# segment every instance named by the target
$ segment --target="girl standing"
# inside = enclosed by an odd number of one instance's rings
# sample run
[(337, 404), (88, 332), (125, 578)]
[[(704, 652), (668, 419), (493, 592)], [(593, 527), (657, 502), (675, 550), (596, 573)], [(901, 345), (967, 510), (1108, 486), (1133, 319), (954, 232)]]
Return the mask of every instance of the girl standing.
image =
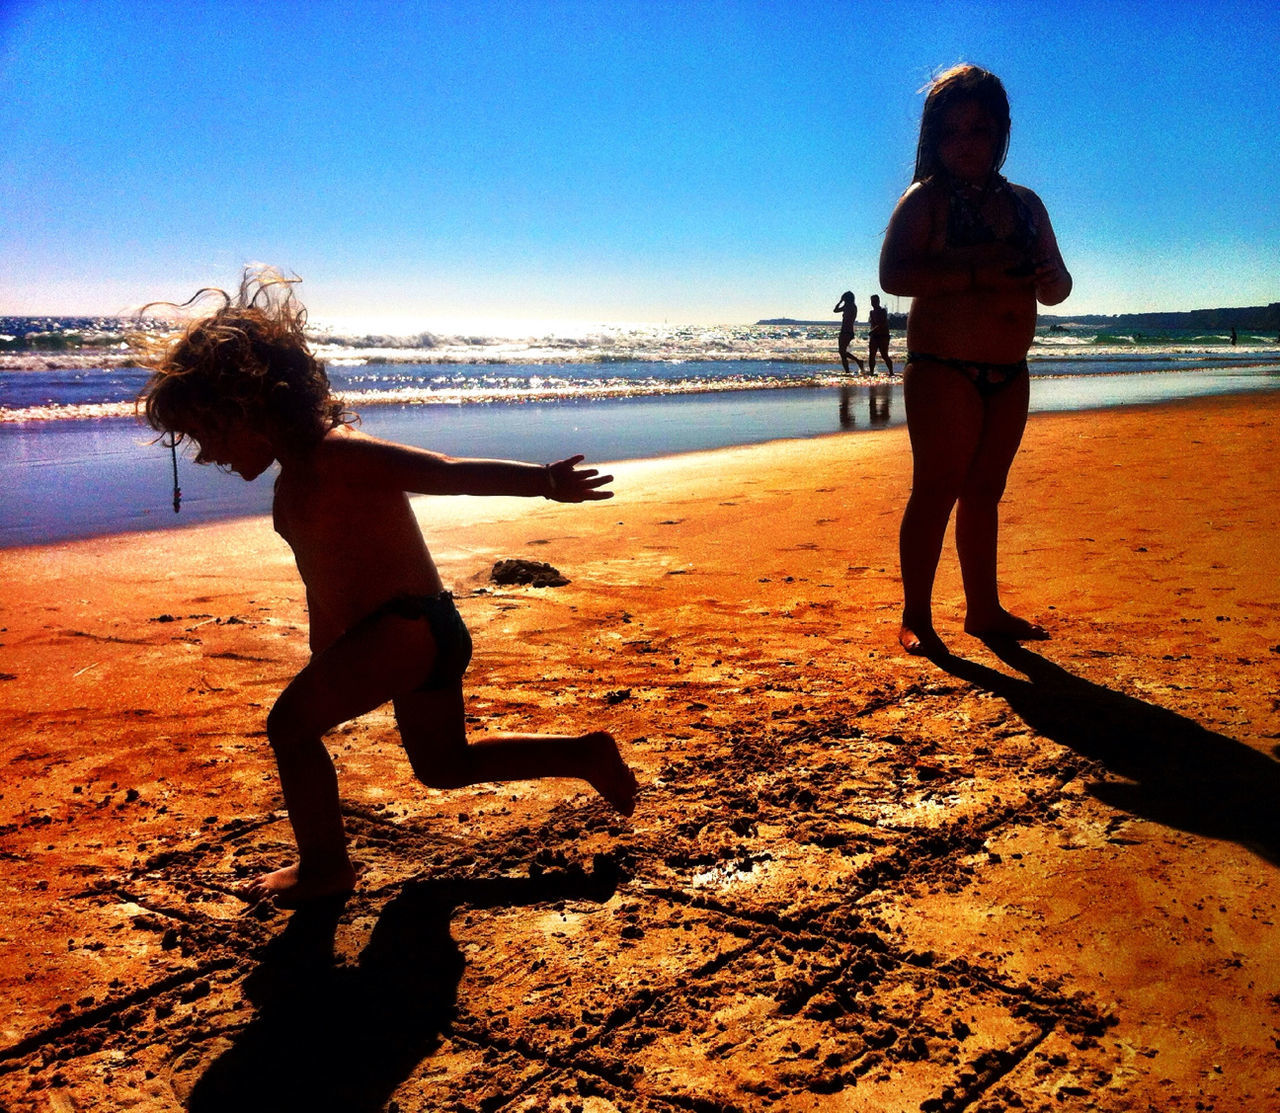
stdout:
[(905, 405), (913, 458), (913, 484), (899, 534), (905, 606), (899, 640), (908, 653), (927, 654), (946, 651), (933, 627), (931, 601), (934, 578), (951, 509), (956, 507), (956, 542), (966, 600), (965, 631), (976, 636), (1033, 639), (1047, 636), (1040, 627), (1003, 609), (996, 580), (999, 503), (1029, 412), (1026, 354), (1034, 336), (1037, 302), (1056, 306), (1073, 288), (1043, 203), (1030, 189), (1010, 183), (1000, 174), (1009, 142), (1010, 116), (1006, 92), (996, 75), (967, 63), (946, 71), (932, 82), (923, 110), (914, 179), (891, 217), (880, 259), (880, 284), (886, 292), (913, 298), (907, 328), (908, 361), (904, 376)]

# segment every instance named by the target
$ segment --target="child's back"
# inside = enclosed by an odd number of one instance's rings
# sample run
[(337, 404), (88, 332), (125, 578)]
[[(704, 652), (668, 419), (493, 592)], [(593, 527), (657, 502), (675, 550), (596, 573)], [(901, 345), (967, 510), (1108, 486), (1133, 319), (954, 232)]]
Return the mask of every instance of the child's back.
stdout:
[(319, 650), (390, 597), (403, 594), (431, 595), (444, 589), (405, 491), (379, 484), (365, 474), (376, 470), (379, 443), (348, 427), (335, 428), (304, 455), (282, 458), (273, 506), (274, 527), (291, 547), (306, 588), (313, 651)]

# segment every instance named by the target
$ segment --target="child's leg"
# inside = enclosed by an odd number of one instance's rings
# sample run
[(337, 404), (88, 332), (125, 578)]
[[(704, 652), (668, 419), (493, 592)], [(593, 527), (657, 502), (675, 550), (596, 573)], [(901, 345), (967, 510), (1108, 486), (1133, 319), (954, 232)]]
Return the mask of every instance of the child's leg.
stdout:
[(267, 732), (275, 754), (288, 813), (299, 848), (299, 863), (260, 877), (246, 888), (247, 896), (273, 897), (283, 905), (351, 890), (355, 873), (346, 852), (335, 770), (322, 740), (328, 730), (388, 702), (394, 692), (408, 689), (429, 672), (436, 655), (435, 643), (426, 622), (387, 615), (373, 622), (361, 624), (314, 657), (284, 690), (268, 717)]
[(586, 781), (623, 815), (633, 813), (637, 784), (633, 773), (623, 761), (613, 737), (603, 730), (580, 735), (495, 735), (471, 742), (467, 742), (461, 683), (436, 691), (415, 691), (396, 698), (394, 704), (401, 737), (416, 776), (430, 787), (445, 789), (485, 782), (565, 777)]
[(935, 575), (948, 522), (979, 444), (983, 415), (982, 402), (971, 384), (953, 368), (926, 361), (908, 364), (904, 382), (908, 427), (913, 457), (912, 488), (900, 529), (900, 558), (904, 596), (904, 609), (899, 641), (911, 653), (931, 653), (942, 646), (932, 626), (931, 599)]
[(965, 630), (972, 634), (1036, 639), (1045, 635), (1042, 629), (1005, 611), (998, 598), (997, 571), (999, 504), (1006, 486), (1008, 473), (1021, 441), (1027, 419), (1029, 384), (1024, 374), (988, 398), (982, 436), (957, 504), (956, 540), (966, 598)]

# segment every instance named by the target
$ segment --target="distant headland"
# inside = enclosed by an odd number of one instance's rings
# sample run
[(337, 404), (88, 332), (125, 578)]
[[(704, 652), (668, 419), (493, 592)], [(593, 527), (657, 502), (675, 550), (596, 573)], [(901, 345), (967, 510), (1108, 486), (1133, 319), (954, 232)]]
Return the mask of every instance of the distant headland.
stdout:
[[(1038, 319), (1041, 324), (1064, 327), (1073, 324), (1095, 327), (1134, 329), (1232, 329), (1256, 332), (1280, 332), (1280, 301), (1264, 306), (1204, 309), (1178, 312), (1157, 312), (1110, 315), (1085, 314), (1064, 316), (1041, 314)], [(786, 318), (765, 319), (757, 321), (758, 325), (786, 326), (839, 325), (839, 319), (834, 317), (818, 320), (802, 320)], [(906, 314), (890, 314), (890, 327), (899, 330), (906, 327)]]

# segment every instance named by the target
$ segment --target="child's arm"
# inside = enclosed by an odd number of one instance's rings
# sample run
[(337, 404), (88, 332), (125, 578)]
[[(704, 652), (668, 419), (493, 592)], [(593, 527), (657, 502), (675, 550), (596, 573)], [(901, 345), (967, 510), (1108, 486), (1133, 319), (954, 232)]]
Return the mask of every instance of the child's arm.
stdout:
[(1009, 245), (1000, 243), (982, 244), (938, 251), (933, 244), (935, 220), (946, 218), (935, 211), (940, 203), (934, 188), (917, 182), (901, 198), (890, 220), (882, 249), (879, 272), (881, 289), (891, 294), (913, 297), (968, 293), (979, 289), (988, 291), (1030, 287), (1030, 278), (1011, 276), (1008, 272), (1022, 257)]
[(1059, 304), (1069, 296), (1073, 287), (1073, 280), (1065, 265), (1046, 209), (1039, 197), (1027, 190), (1036, 216), (1038, 228), (1035, 276), (1036, 299), (1042, 304), (1050, 306)]
[(456, 458), (355, 433), (328, 435), (316, 451), (315, 466), (333, 478), (352, 483), (425, 494), (540, 496), (564, 502), (579, 502), (612, 498), (613, 492), (602, 488), (613, 480), (611, 475), (600, 475), (596, 469), (577, 467), (584, 458), (580, 455), (546, 465), (500, 460)]
[(880, 287), (889, 294), (912, 297), (942, 293), (959, 293), (972, 286), (973, 272), (969, 265), (943, 261), (931, 248), (935, 200), (931, 190), (922, 183), (915, 183), (904, 193), (891, 216), (882, 247), (879, 266)]

